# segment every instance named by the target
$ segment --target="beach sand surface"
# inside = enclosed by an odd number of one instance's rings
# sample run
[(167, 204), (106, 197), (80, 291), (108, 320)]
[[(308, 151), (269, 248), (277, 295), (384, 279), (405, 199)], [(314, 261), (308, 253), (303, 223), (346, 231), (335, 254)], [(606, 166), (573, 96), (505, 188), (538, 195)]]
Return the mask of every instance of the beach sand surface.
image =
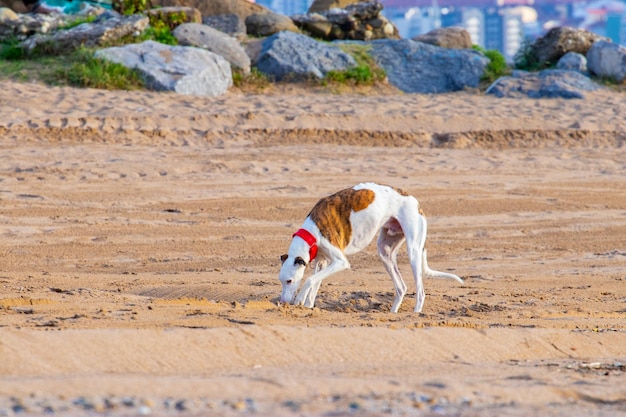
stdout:
[[(369, 416), (380, 415), (519, 416), (626, 416), (626, 95), (605, 90), (588, 95), (584, 100), (512, 100), (465, 92), (439, 95), (369, 94), (329, 94), (291, 86), (261, 94), (230, 93), (218, 98), (187, 97), (168, 93), (104, 91), (0, 81), (0, 415), (150, 415)], [(415, 289), (404, 248), (398, 262), (410, 290), (398, 314), (390, 313), (394, 290), (373, 245), (349, 258), (353, 267), (324, 281), (313, 309), (278, 304), (280, 255), (287, 252), (291, 237), (317, 199), (366, 180), (402, 187), (418, 199), (430, 223), (427, 245), (430, 267), (462, 276), (464, 284), (446, 280), (426, 280), (424, 312), (413, 314)]]

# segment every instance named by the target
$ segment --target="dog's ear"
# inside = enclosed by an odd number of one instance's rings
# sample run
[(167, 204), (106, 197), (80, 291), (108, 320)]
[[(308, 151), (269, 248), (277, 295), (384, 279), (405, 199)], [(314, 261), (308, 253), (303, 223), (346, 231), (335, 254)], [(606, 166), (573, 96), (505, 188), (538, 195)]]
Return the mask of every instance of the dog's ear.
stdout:
[(306, 263), (303, 258), (298, 256), (298, 257), (295, 258), (294, 264), (297, 265), (301, 265), (306, 267)]
[(281, 263), (283, 263), (287, 260), (288, 256), (287, 254), (283, 254), (282, 256), (281, 254), (280, 260), (281, 258)]

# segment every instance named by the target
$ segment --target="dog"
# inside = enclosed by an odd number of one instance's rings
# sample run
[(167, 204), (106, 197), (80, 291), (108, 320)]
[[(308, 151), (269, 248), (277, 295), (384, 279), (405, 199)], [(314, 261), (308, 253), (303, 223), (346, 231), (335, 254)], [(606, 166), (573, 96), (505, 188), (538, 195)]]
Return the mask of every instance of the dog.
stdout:
[[(406, 241), (408, 254), (416, 286), (416, 302), (414, 312), (422, 312), (425, 296), (422, 277), (454, 279), (462, 284), (463, 280), (456, 275), (432, 270), (428, 267), (425, 246), (427, 223), (416, 198), (399, 189), (375, 183), (363, 183), (343, 190), (319, 200), (308, 215), (300, 228), (293, 235), (287, 254), (281, 256), (282, 263), (279, 278), (282, 285), (281, 302), (312, 308), (321, 283), (326, 277), (351, 267), (346, 256), (359, 252), (367, 247), (379, 231), (377, 245), (378, 253), (395, 286), (395, 298), (390, 312), (397, 313), (408, 289), (399, 271), (396, 257), (401, 244)], [(314, 272), (304, 283), (298, 293), (307, 265), (314, 266)]]

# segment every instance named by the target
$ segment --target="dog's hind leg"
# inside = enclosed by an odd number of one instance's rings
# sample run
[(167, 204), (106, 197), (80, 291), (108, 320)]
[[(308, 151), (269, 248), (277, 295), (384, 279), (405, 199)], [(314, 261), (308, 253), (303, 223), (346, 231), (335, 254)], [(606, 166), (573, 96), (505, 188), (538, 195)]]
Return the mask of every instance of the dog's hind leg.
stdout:
[(416, 287), (416, 299), (415, 312), (421, 312), (424, 304), (425, 294), (423, 283), (423, 253), (425, 244), (427, 229), (426, 218), (418, 213), (417, 202), (414, 198), (410, 204), (408, 201), (398, 213), (398, 220), (402, 227), (406, 239), (408, 256), (412, 269)]
[(407, 291), (407, 286), (401, 275), (397, 265), (397, 253), (399, 249), (404, 241), (404, 237), (402, 233), (392, 233), (389, 228), (383, 227), (380, 232), (377, 243), (378, 253), (383, 263), (385, 268), (392, 279), (395, 288), (396, 296), (390, 312), (397, 313)]

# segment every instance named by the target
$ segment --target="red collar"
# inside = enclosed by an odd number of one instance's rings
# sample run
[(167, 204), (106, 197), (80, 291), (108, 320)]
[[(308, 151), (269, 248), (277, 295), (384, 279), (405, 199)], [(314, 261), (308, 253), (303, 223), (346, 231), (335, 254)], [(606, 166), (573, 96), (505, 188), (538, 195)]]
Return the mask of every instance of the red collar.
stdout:
[(308, 244), (310, 248), (309, 253), (310, 257), (309, 261), (312, 261), (316, 257), (318, 250), (318, 246), (317, 246), (315, 237), (307, 230), (301, 228), (291, 236), (293, 237), (297, 236), (301, 238)]

